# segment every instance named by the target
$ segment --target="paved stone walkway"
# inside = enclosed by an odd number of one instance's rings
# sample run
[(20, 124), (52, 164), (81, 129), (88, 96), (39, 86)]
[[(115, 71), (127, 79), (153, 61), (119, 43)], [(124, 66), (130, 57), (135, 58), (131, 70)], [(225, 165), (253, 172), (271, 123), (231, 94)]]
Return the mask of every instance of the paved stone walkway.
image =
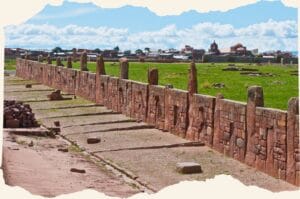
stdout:
[[(190, 142), (166, 132), (163, 132), (141, 122), (137, 122), (130, 118), (118, 113), (114, 113), (103, 106), (98, 106), (89, 101), (79, 98), (60, 101), (48, 101), (46, 96), (51, 92), (51, 88), (38, 84), (33, 85), (32, 88), (25, 88), (24, 84), (33, 82), (14, 77), (5, 77), (5, 99), (13, 99), (28, 102), (36, 115), (36, 118), (48, 127), (53, 126), (53, 121), (60, 121), (61, 127), (61, 135), (72, 142), (77, 144), (81, 148), (97, 157), (106, 161), (131, 174), (133, 178), (145, 184), (154, 190), (157, 191), (165, 187), (179, 182), (183, 180), (203, 180), (212, 178), (216, 175), (222, 174), (231, 175), (247, 185), (255, 185), (273, 191), (296, 190), (296, 187), (285, 182), (269, 176), (235, 160), (228, 158), (206, 146), (201, 146), (177, 147), (167, 148), (163, 146)], [(184, 175), (176, 172), (176, 163), (185, 161), (199, 163), (204, 173)], [(92, 137), (101, 137), (101, 142), (96, 144), (87, 144), (86, 139)], [(63, 96), (73, 98), (72, 94)]]

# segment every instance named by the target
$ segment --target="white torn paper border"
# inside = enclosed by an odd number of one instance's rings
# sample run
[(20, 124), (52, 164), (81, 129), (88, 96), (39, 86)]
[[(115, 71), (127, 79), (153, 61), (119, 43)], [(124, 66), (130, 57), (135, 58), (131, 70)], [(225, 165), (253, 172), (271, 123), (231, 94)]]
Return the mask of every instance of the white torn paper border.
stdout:
[[(151, 195), (144, 193), (137, 194), (128, 198), (134, 199), (141, 198), (157, 199), (168, 198), (187, 198), (191, 199), (195, 198), (241, 198), (245, 199), (250, 198), (262, 198), (266, 199), (271, 198), (283, 198), (287, 199), (292, 198), (300, 198), (300, 190), (296, 191), (287, 191), (275, 193), (253, 186), (247, 186), (230, 176), (224, 175), (219, 175), (205, 181), (186, 181), (170, 186), (166, 187), (157, 193)], [(228, 0), (224, 1), (216, 0), (187, 0), (178, 1), (170, 0), (164, 0), (164, 2), (157, 0), (145, 0), (141, 1), (135, 0), (120, 0), (116, 1), (106, 0), (96, 0), (92, 1), (86, 0), (77, 0), (77, 2), (93, 2), (104, 7), (119, 7), (128, 4), (138, 6), (146, 6), (151, 10), (160, 15), (173, 14), (179, 14), (184, 11), (191, 9), (195, 9), (199, 11), (220, 10), (225, 10), (247, 4), (256, 2), (256, 0)], [(4, 36), (3, 27), (7, 25), (16, 25), (25, 21), (42, 10), (45, 5), (49, 3), (52, 5), (60, 5), (63, 0), (28, 0), (24, 1), (16, 0), (2, 0), (0, 8), (0, 43), (1, 47), (0, 52), (0, 79), (1, 83), (0, 90), (0, 95), (2, 102), (3, 100), (4, 48)], [(16, 198), (20, 199), (45, 198), (43, 197), (34, 195), (20, 187), (12, 187), (4, 184), (3, 173), (1, 168), (0, 173), (0, 197), (12, 199)], [(117, 198), (108, 196), (93, 190), (83, 190), (85, 191), (54, 197), (58, 199), (77, 199), (86, 198), (90, 199), (97, 198)], [(298, 0), (283, 0), (284, 5), (298, 7)], [(2, 163), (2, 147), (0, 148), (0, 152), (1, 156), (0, 163)], [(0, 111), (3, 112), (3, 107), (0, 105)], [(1, 129), (3, 125), (1, 118), (0, 123)], [(2, 146), (2, 139), (1, 137), (0, 144)], [(2, 137), (2, 131), (0, 131), (0, 136)]]

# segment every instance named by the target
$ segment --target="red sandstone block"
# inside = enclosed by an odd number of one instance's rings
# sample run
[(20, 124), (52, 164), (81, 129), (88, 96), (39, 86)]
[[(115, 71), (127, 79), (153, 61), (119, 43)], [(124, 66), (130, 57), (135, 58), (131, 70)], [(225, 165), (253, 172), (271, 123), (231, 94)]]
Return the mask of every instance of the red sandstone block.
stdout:
[(8, 119), (10, 120), (6, 120), (5, 123), (5, 127), (8, 128), (19, 128), (20, 127), (20, 123), (19, 120), (15, 119)]

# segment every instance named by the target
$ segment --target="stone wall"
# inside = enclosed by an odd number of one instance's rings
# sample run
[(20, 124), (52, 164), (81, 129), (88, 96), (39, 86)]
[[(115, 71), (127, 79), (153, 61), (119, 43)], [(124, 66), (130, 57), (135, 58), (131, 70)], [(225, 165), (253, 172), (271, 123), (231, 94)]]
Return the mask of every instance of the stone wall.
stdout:
[(161, 86), (153, 85), (149, 85), (149, 95), (148, 104), (147, 123), (148, 123), (155, 126), (157, 128), (163, 130), (165, 129), (165, 88)]
[(215, 99), (216, 101), (215, 97), (208, 96), (206, 95), (194, 94), (192, 98), (191, 100), (190, 98), (189, 117), (189, 124), (186, 137), (187, 139), (195, 141), (201, 141), (205, 142), (206, 145), (211, 146), (212, 146), (213, 142), (214, 121)]
[(261, 87), (249, 87), (248, 92), (248, 102), (244, 103), (223, 99), (219, 96), (215, 97), (154, 85), (104, 75), (57, 66), (50, 65), (29, 60), (17, 59), (16, 75), (25, 79), (33, 80), (68, 93), (75, 94), (98, 104), (104, 105), (108, 108), (122, 113), (139, 121), (144, 121), (160, 129), (190, 140), (203, 142), (207, 145), (229, 157), (236, 159), (275, 177), (296, 185), (300, 187), (300, 158), (299, 135), (299, 98), (292, 98), (289, 102), (288, 111), (267, 108), (263, 107), (263, 92)]
[(246, 133), (246, 104), (238, 102), (222, 99), (216, 99), (216, 102), (214, 114), (214, 129), (213, 148), (226, 155), (234, 158), (238, 160), (243, 161), (245, 156), (246, 148), (245, 150), (246, 144), (245, 145)]

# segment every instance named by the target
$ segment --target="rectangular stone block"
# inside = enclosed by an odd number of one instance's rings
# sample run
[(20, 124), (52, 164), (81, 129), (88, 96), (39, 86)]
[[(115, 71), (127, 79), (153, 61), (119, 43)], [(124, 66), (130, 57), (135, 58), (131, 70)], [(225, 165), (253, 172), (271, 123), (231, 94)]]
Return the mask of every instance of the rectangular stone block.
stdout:
[(215, 107), (215, 98), (210, 96), (197, 94), (194, 94), (190, 100), (189, 113), (189, 124), (186, 137), (187, 139), (197, 141), (203, 141), (206, 145), (211, 146), (212, 146), (213, 140), (213, 130), (214, 126), (213, 122), (214, 120), (213, 115)]
[(119, 79), (116, 77), (111, 77), (108, 79), (107, 86), (107, 93), (106, 91), (107, 99), (109, 99), (104, 101), (104, 106), (106, 106), (108, 108), (113, 110), (114, 111), (118, 111), (118, 83)]
[(129, 116), (131, 115), (132, 97), (132, 81), (124, 79), (119, 79), (118, 90), (118, 112), (121, 112), (127, 116)]
[(246, 104), (244, 103), (238, 102), (231, 100), (220, 99), (216, 99), (214, 117), (214, 127), (213, 144), (213, 148), (225, 154), (238, 160), (243, 162), (245, 158), (246, 150), (246, 145), (245, 141), (246, 135), (246, 121), (242, 122), (240, 118), (246, 115)]
[(165, 125), (165, 88), (161, 86), (149, 85), (149, 94), (148, 107), (147, 122), (150, 124), (155, 125), (156, 128), (160, 129), (164, 129)]
[(186, 91), (175, 89), (166, 89), (165, 92), (165, 130), (167, 130), (174, 134), (181, 136), (179, 137), (184, 137), (186, 136), (186, 132), (188, 125), (188, 92)]
[(132, 84), (132, 96), (131, 113), (131, 117), (132, 117), (138, 120), (146, 122), (147, 115), (147, 111), (148, 93), (148, 84), (132, 81), (131, 86)]
[(201, 168), (200, 164), (192, 162), (180, 162), (182, 163), (177, 163), (176, 168), (177, 172), (184, 174), (200, 173), (202, 172), (202, 168)]

